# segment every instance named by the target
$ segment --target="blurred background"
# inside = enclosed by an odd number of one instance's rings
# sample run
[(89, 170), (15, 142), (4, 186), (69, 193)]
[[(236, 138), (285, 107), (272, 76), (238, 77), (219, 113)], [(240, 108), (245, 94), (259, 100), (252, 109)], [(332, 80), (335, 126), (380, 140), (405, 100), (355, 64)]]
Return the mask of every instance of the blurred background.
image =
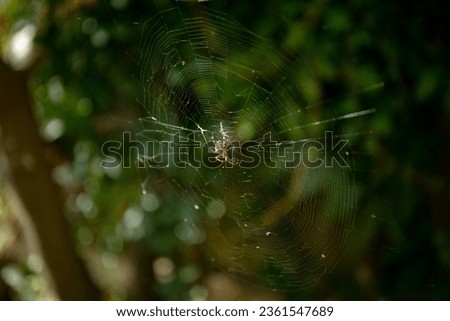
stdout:
[(229, 16), (257, 34), (270, 38), (293, 53), (301, 53), (325, 95), (331, 98), (382, 82), (384, 87), (369, 94), (364, 107), (378, 109), (359, 129), (371, 136), (356, 173), (358, 205), (354, 227), (343, 256), (333, 271), (322, 276), (317, 285), (296, 291), (268, 291), (231, 276), (211, 263), (201, 245), (186, 242), (176, 233), (180, 215), (165, 215), (172, 210), (176, 214), (178, 203), (165, 207), (141, 193), (142, 178), (135, 168), (102, 169), (100, 147), (107, 140), (120, 138), (124, 131), (136, 131), (137, 120), (146, 114), (139, 104), (142, 94), (139, 82), (139, 48), (143, 23), (159, 11), (152, 0), (112, 0), (22, 1), (0, 0), (0, 299), (5, 300), (36, 300), (55, 299), (78, 300), (265, 300), (360, 300), (450, 300), (450, 273), (449, 152), (450, 100), (448, 31), (440, 1), (404, 4), (382, 1), (259, 1), (257, 7), (249, 1), (227, 1), (220, 5)]

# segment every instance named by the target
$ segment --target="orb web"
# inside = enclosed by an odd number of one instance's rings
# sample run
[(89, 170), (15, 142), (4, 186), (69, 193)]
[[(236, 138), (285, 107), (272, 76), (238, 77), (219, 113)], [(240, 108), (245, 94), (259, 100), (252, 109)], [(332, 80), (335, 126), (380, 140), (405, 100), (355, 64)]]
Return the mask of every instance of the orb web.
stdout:
[[(356, 207), (356, 189), (353, 177), (351, 139), (356, 134), (344, 132), (342, 124), (369, 114), (374, 110), (345, 111), (323, 102), (320, 86), (304, 62), (299, 57), (292, 57), (272, 40), (260, 37), (205, 3), (185, 2), (163, 9), (144, 24), (140, 49), (140, 82), (143, 94), (142, 104), (148, 116), (142, 119), (141, 139), (147, 143), (147, 150), (139, 155), (139, 167), (143, 168), (143, 189), (145, 193), (156, 193), (163, 201), (163, 206), (183, 202), (184, 228), (186, 239), (203, 244), (212, 260), (228, 272), (257, 285), (273, 289), (296, 290), (315, 285), (323, 274), (332, 270), (344, 252), (346, 239), (352, 228)], [(326, 158), (325, 151), (318, 148), (305, 149), (311, 142), (327, 144), (327, 133), (332, 133), (335, 140), (347, 140), (340, 153), (347, 166), (338, 163), (313, 165), (297, 161)], [(205, 238), (195, 237), (199, 231), (204, 234)]]

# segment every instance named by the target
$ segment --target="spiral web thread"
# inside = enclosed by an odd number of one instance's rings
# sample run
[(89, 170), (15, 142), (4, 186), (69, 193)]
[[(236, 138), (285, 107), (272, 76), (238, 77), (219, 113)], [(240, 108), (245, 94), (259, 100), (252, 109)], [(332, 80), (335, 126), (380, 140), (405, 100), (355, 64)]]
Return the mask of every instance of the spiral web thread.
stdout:
[[(250, 141), (263, 142), (263, 136), (269, 134), (278, 148), (287, 140), (294, 143), (291, 153), (300, 151), (305, 143), (313, 140), (324, 142), (324, 132), (332, 131), (336, 138), (351, 140), (356, 134), (342, 132), (342, 124), (372, 113), (373, 109), (354, 111), (334, 109), (332, 104), (323, 103), (320, 89), (307, 67), (300, 59), (293, 59), (273, 42), (256, 35), (205, 3), (177, 2), (175, 6), (165, 9), (145, 23), (142, 34), (140, 63), (141, 69), (140, 81), (144, 96), (143, 103), (148, 114), (142, 121), (143, 129), (139, 136), (146, 142), (174, 141), (173, 136), (177, 134), (184, 140), (201, 142), (214, 147), (219, 141), (226, 146), (233, 141)], [(180, 237), (188, 243), (203, 243), (213, 261), (232, 274), (261, 286), (273, 289), (296, 290), (315, 285), (323, 274), (332, 270), (344, 252), (346, 239), (352, 228), (356, 207), (356, 190), (353, 177), (351, 144), (347, 144), (343, 152), (349, 167), (335, 166), (310, 168), (302, 165), (290, 169), (285, 166), (269, 167), (262, 163), (251, 168), (241, 166), (239, 162), (218, 160), (215, 168), (193, 166), (187, 157), (188, 151), (181, 149), (177, 152), (185, 155), (176, 155), (162, 147), (155, 148), (140, 156), (141, 164), (182, 156), (186, 156), (183, 166), (169, 166), (157, 169), (146, 166), (143, 184), (144, 193), (156, 193), (168, 205), (183, 202), (180, 211), (183, 219)], [(270, 154), (276, 162), (281, 158), (273, 150)]]

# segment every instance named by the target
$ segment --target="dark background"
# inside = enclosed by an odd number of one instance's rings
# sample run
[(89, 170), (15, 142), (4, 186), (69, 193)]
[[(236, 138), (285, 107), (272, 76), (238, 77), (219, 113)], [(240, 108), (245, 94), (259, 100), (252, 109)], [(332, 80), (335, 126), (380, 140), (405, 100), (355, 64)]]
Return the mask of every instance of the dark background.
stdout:
[[(161, 214), (169, 208), (149, 212), (142, 206), (139, 174), (134, 168), (107, 172), (99, 167), (101, 143), (121, 136), (124, 130), (136, 130), (136, 120), (145, 113), (140, 104), (138, 50), (143, 22), (158, 12), (152, 1), (89, 0), (79, 1), (38, 1), (29, 2), (4, 1), (0, 8), (0, 47), (4, 53), (0, 68), (0, 166), (0, 296), (4, 299), (131, 299), (152, 300), (241, 299), (448, 300), (450, 296), (450, 226), (448, 181), (450, 100), (448, 32), (444, 10), (439, 0), (405, 4), (385, 1), (261, 1), (257, 5), (249, 1), (229, 1), (215, 4), (234, 19), (256, 33), (272, 39), (295, 55), (302, 55), (316, 77), (325, 97), (330, 99), (383, 81), (384, 87), (369, 94), (365, 101), (378, 111), (363, 124), (368, 134), (368, 154), (358, 159), (360, 167), (356, 174), (359, 197), (355, 225), (343, 258), (332, 272), (324, 275), (316, 286), (298, 291), (267, 291), (232, 278), (210, 263), (201, 247), (185, 244), (173, 233), (179, 217)], [(14, 65), (9, 50), (11, 37), (30, 23), (38, 28), (29, 64)]]

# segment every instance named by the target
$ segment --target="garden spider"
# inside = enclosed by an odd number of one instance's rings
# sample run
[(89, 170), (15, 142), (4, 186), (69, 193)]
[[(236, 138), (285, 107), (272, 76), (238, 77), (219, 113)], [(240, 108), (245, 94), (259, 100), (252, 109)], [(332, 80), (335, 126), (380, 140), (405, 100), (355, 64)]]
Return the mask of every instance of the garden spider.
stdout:
[[(214, 144), (214, 153), (216, 154), (215, 159), (223, 164), (230, 164), (231, 166), (238, 165), (239, 161), (235, 160), (233, 157), (229, 157), (228, 154), (228, 148), (227, 150), (228, 145), (232, 144), (232, 141), (228, 135), (223, 127), (223, 123), (221, 121), (220, 124), (220, 131), (222, 138), (221, 140), (216, 140), (214, 139), (214, 135), (212, 136), (212, 140)], [(230, 148), (234, 148), (233, 146)]]

